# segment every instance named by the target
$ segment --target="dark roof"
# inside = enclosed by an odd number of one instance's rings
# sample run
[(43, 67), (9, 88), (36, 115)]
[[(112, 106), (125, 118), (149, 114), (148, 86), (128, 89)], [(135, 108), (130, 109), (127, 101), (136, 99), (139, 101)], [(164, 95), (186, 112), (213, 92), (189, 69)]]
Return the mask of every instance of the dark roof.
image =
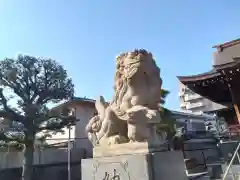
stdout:
[(61, 103), (62, 104), (55, 106), (57, 107), (52, 108), (53, 111), (64, 106), (67, 106), (73, 103), (77, 102), (82, 103), (86, 103), (93, 106), (95, 105), (95, 100), (83, 97), (84, 98), (80, 97), (74, 97), (74, 98), (65, 102)]
[(214, 116), (206, 114), (207, 113), (198, 114), (194, 113), (190, 113), (178, 111), (171, 110), (171, 112), (175, 118), (183, 117), (183, 116), (192, 118), (207, 119), (213, 119), (214, 117)]
[(232, 62), (220, 65), (214, 66), (213, 69), (207, 72), (200, 74), (196, 75), (184, 76), (177, 76), (177, 77), (182, 83), (186, 85), (188, 81), (189, 82), (192, 82), (205, 80), (220, 76), (222, 75), (222, 70), (226, 70), (230, 68), (240, 68), (240, 60), (237, 60)]
[[(178, 76), (178, 79), (185, 85), (194, 92), (212, 101), (222, 105), (226, 105), (233, 101), (227, 84), (228, 83), (224, 83), (224, 81), (228, 80), (232, 82), (233, 83), (239, 83), (236, 80), (232, 81), (231, 78), (225, 76), (227, 74), (231, 76), (235, 76), (235, 75), (239, 76), (240, 67), (240, 63), (239, 59), (234, 61), (226, 64), (215, 66), (214, 66), (212, 70), (206, 73), (201, 74), (197, 75), (187, 76)], [(233, 72), (236, 74), (231, 74), (231, 72)]]
[(228, 48), (238, 44), (240, 44), (240, 38), (234, 40), (227, 42), (226, 42), (222, 44), (219, 44), (212, 47), (215, 48), (216, 48), (221, 51), (226, 48)]
[(73, 101), (78, 101), (91, 103), (95, 103), (95, 100), (84, 97), (85, 98), (79, 97), (75, 97), (74, 96)]
[(230, 109), (232, 109), (232, 105), (228, 105), (230, 106), (224, 106), (218, 109), (213, 109), (206, 111), (203, 112), (207, 113), (214, 113), (226, 111)]
[(205, 73), (195, 75), (185, 76), (177, 76), (178, 79), (184, 84), (186, 83), (184, 82), (192, 82), (190, 81), (194, 82), (196, 81), (208, 79), (214, 77), (218, 76), (221, 74), (215, 69), (214, 69), (210, 71)]
[[(234, 57), (232, 62), (224, 64), (218, 65), (213, 66), (213, 69), (208, 72), (196, 75), (184, 76), (178, 76), (178, 78), (184, 85), (184, 82), (193, 81), (203, 80), (215, 77), (221, 75), (221, 70), (228, 68), (232, 68), (240, 64), (240, 58), (238, 57)], [(225, 47), (226, 48), (239, 44), (240, 44), (240, 38), (234, 40), (213, 46), (215, 48), (220, 48), (222, 51)]]

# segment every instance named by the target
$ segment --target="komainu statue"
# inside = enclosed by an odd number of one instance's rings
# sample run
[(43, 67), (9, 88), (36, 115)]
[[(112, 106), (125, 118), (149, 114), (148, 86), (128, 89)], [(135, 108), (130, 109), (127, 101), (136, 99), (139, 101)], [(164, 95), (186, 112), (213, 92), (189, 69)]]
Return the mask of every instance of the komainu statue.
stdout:
[(155, 125), (160, 122), (161, 118), (158, 109), (159, 102), (161, 97), (161, 91), (162, 81), (160, 77), (160, 71), (151, 53), (145, 50), (141, 49), (131, 52), (123, 53), (117, 57), (114, 87), (115, 92), (113, 100), (111, 103), (107, 103), (102, 96), (98, 99), (97, 99), (95, 104), (98, 114), (91, 119), (86, 127), (89, 139), (91, 140), (94, 146), (99, 145), (105, 145), (118, 144), (130, 142), (144, 142), (149, 140), (149, 138), (157, 137), (156, 134)]

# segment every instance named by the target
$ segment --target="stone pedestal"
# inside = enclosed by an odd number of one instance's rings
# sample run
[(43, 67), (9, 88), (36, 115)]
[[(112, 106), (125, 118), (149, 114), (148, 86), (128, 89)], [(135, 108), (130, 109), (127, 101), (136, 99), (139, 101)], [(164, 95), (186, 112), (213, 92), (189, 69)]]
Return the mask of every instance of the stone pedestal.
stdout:
[(123, 144), (115, 145), (104, 148), (98, 148), (94, 149), (94, 158), (90, 159), (86, 159), (82, 160), (82, 180), (187, 180), (184, 161), (183, 157), (182, 152), (177, 152), (163, 151), (163, 147), (152, 146), (150, 147), (144, 143), (134, 143), (132, 144)]
[(150, 154), (148, 153), (167, 151), (168, 147), (168, 145), (167, 144), (155, 145), (152, 143), (147, 142), (143, 142), (139, 143), (138, 142), (134, 143), (127, 143), (114, 145), (102, 147), (95, 147), (93, 150), (93, 156), (94, 158), (99, 157), (114, 156), (121, 155), (125, 155), (142, 154)]

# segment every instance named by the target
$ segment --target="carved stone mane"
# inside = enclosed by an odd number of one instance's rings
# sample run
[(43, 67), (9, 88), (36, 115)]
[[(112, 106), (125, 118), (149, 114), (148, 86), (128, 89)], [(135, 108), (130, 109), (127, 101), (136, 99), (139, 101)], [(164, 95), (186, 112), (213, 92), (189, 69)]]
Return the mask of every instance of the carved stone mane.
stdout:
[[(120, 105), (124, 96), (127, 91), (128, 86), (129, 88), (128, 80), (134, 76), (140, 66), (146, 59), (151, 60), (155, 65), (155, 61), (153, 60), (152, 53), (147, 51), (144, 49), (136, 49), (132, 52), (123, 53), (116, 57), (116, 69), (114, 81), (115, 82), (114, 89), (115, 93), (113, 102), (118, 110), (121, 111)], [(126, 73), (126, 68), (128, 68), (128, 70)], [(123, 113), (119, 113), (119, 115), (121, 114), (125, 114)], [(158, 67), (159, 72), (160, 74), (160, 71)]]
[(116, 59), (116, 69), (114, 81), (114, 88), (115, 94), (112, 102), (107, 107), (105, 104), (104, 98), (102, 97), (96, 101), (96, 108), (98, 112), (98, 115), (91, 119), (85, 130), (88, 132), (90, 140), (100, 144), (116, 144), (132, 141), (130, 142), (139, 141), (144, 141), (154, 134), (153, 129), (147, 124), (159, 123), (161, 118), (158, 109), (158, 105), (161, 96), (160, 93), (162, 82), (160, 76), (160, 70), (157, 66), (153, 58), (151, 53), (143, 49), (137, 49), (132, 52), (122, 53)]

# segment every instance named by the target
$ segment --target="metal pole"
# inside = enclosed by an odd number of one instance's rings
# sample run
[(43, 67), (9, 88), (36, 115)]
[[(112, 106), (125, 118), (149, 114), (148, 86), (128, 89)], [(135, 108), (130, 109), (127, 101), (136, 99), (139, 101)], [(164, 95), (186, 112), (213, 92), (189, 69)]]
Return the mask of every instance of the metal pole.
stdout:
[(228, 88), (231, 96), (233, 105), (235, 112), (238, 122), (239, 125), (240, 123), (240, 113), (238, 105), (236, 101), (235, 94), (232, 88), (231, 84), (228, 84)]
[[(239, 143), (233, 155), (231, 160), (224, 173), (222, 180), (225, 180), (229, 171), (231, 171), (231, 167), (236, 156), (238, 152), (240, 147), (240, 143)], [(234, 180), (234, 177), (233, 178)]]
[(8, 144), (7, 150), (8, 148), (7, 152), (6, 161), (6, 167), (3, 168), (10, 168), (8, 167), (9, 165), (9, 160), (10, 148)]
[(71, 136), (71, 128), (69, 125), (68, 138), (68, 152), (67, 150), (68, 154), (68, 180), (71, 180), (71, 149), (70, 144), (71, 140), (70, 142), (71, 138), (70, 140)]
[(238, 152), (237, 155), (239, 163), (240, 163), (240, 157)]

